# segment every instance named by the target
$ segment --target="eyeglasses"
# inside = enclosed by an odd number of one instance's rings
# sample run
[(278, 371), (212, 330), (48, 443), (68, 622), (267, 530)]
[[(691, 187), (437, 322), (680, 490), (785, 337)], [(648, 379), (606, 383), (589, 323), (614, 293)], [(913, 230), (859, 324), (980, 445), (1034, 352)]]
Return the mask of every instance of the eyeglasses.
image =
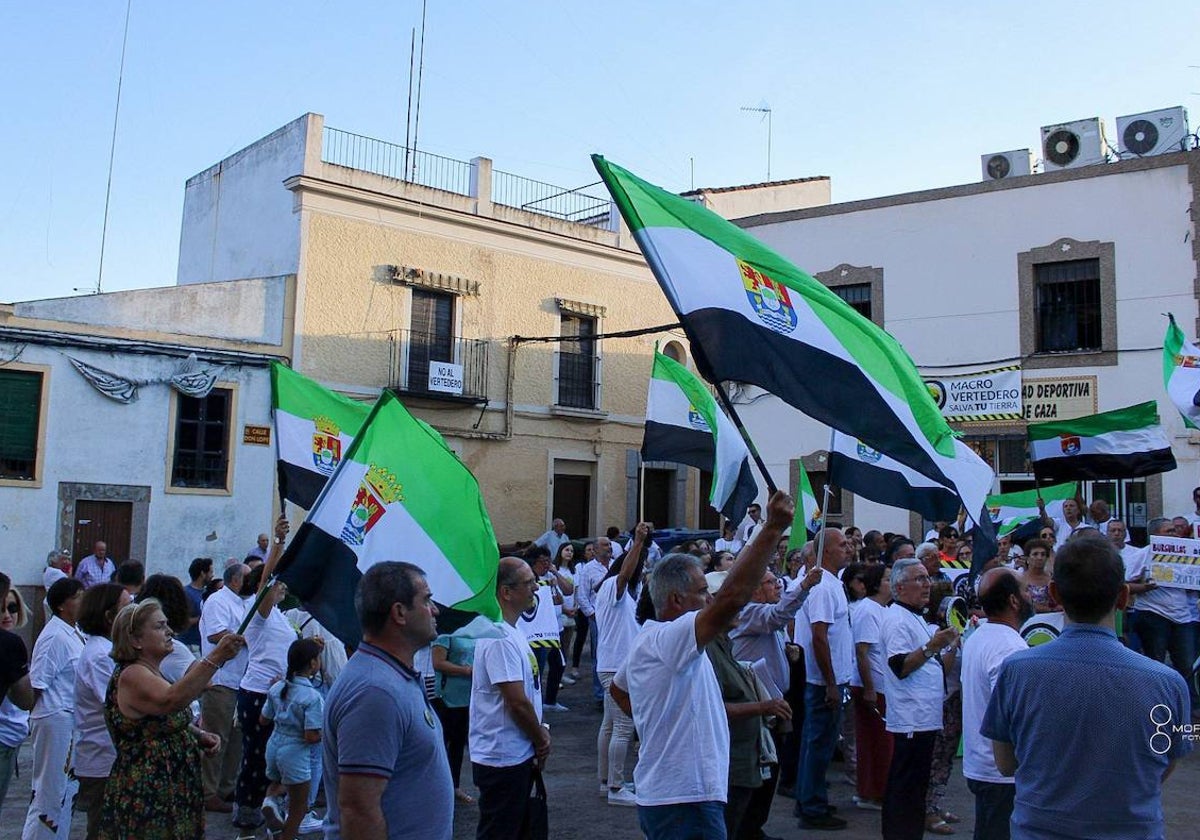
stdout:
[(931, 583), (931, 578), (927, 575), (919, 575), (919, 576), (907, 578), (909, 582), (914, 582), (920, 584), (927, 583)]

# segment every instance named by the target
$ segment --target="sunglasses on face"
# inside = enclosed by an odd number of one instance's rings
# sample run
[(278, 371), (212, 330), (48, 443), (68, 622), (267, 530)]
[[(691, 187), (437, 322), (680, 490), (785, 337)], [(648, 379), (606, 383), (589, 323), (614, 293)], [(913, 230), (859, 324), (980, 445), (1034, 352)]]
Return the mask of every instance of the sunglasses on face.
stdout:
[(8, 602), (5, 607), (6, 612), (9, 614), (15, 615), (19, 613), (19, 605), (15, 602)]

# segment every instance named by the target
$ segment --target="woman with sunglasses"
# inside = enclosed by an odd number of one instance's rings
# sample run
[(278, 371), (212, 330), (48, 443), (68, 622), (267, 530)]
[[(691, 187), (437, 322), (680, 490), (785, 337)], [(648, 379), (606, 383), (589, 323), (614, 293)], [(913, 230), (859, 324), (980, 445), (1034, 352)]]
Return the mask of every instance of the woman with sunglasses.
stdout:
[[(29, 713), (15, 705), (9, 697), (5, 696), (0, 704), (0, 807), (2, 807), (10, 782), (16, 768), (18, 749), (29, 735)], [(14, 589), (9, 589), (0, 612), (0, 630), (11, 632), (26, 625), (28, 618), (28, 610), (18, 591)]]

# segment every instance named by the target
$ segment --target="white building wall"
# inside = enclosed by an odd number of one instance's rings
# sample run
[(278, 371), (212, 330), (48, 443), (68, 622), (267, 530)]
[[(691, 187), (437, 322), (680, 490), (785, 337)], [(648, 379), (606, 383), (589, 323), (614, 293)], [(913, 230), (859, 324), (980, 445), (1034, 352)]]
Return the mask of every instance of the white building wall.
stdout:
[[(227, 367), (221, 381), (236, 388), (236, 405), (231, 434), (233, 459), (232, 493), (219, 495), (167, 492), (172, 389), (166, 384), (144, 385), (136, 402), (123, 405), (100, 394), (69, 365), (66, 353), (98, 367), (138, 380), (173, 373), (181, 359), (155, 355), (117, 354), (26, 344), (20, 354), (20, 363), (49, 366), (44, 465), (40, 488), (0, 486), (0, 568), (19, 585), (40, 586), (47, 552), (61, 546), (59, 482), (145, 486), (150, 488), (146, 555), (132, 557), (145, 563), (147, 573), (166, 572), (186, 580), (187, 565), (197, 556), (211, 556), (219, 562), (230, 556), (242, 557), (254, 546), (257, 533), (270, 530), (274, 493), (275, 447), (241, 444), (243, 424), (270, 425), (270, 376), (266, 366)], [(22, 346), (0, 341), (0, 357), (8, 359)]]
[[(907, 202), (900, 196), (893, 205), (840, 213), (838, 206), (806, 212), (791, 220), (750, 226), (747, 230), (812, 274), (845, 264), (883, 268), (885, 328), (898, 339), (918, 365), (979, 367), (1020, 357), (1017, 254), (1067, 238), (1115, 243), (1119, 363), (1115, 366), (1025, 370), (1025, 376), (1096, 375), (1098, 380), (1099, 412), (1154, 399), (1172, 442), (1180, 468), (1163, 476), (1164, 510), (1169, 513), (1190, 509), (1191, 489), (1200, 483), (1198, 447), (1192, 444), (1163, 388), (1161, 345), (1167, 322), (1162, 313), (1170, 311), (1190, 335), (1196, 323), (1194, 229), (1188, 214), (1194, 197), (1186, 163), (1172, 166), (1040, 184), (1033, 178), (1029, 186)], [(787, 487), (788, 461), (828, 447), (828, 430), (769, 396), (738, 408), (778, 483)], [(855, 525), (907, 532), (907, 514), (855, 499)]]
[(305, 173), (306, 157), (310, 150), (319, 156), (322, 117), (308, 113), (186, 181), (177, 278), (178, 285), (253, 277), (265, 277), (297, 273), (300, 249), (300, 217), (293, 207), (293, 195), (282, 186), (285, 179)]

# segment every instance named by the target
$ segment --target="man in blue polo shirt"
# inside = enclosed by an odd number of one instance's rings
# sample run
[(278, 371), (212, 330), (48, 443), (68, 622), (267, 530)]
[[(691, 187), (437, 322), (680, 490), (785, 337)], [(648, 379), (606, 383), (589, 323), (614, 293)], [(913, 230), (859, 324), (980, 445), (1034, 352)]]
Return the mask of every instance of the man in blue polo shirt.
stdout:
[(1151, 839), (1164, 837), (1161, 787), (1176, 761), (1192, 749), (1186, 733), (1171, 728), (1191, 723), (1187, 684), (1177, 672), (1123, 647), (1115, 635), (1114, 616), (1129, 601), (1123, 565), (1114, 547), (1100, 536), (1082, 536), (1071, 540), (1056, 554), (1050, 594), (1063, 607), (1067, 621), (1063, 634), (1053, 642), (1009, 656), (1002, 667), (979, 732), (992, 740), (997, 769), (1006, 776), (1015, 776), (1015, 802), (1011, 820), (1012, 840), (1083, 838), (1102, 840), (1137, 837)]
[(425, 697), (420, 674), (413, 669), (413, 654), (436, 638), (436, 609), (422, 569), (408, 563), (384, 562), (373, 565), (360, 580), (355, 601), (364, 639), (341, 673), (326, 701), (324, 724), (324, 782), (328, 806), (326, 840), (399, 840), (450, 840), (453, 828), (453, 788), (440, 722)]

